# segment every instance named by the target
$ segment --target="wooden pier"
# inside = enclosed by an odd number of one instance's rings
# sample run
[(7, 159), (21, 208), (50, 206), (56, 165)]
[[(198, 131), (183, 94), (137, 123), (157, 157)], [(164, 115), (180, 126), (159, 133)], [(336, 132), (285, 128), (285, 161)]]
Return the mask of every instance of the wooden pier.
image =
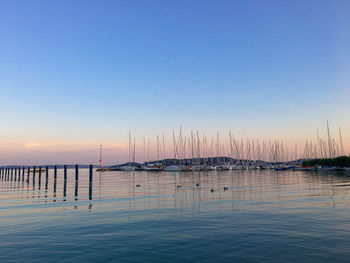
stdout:
[[(32, 181), (34, 187), (37, 179), (40, 188), (41, 186), (41, 178), (43, 173), (45, 172), (45, 189), (48, 190), (49, 179), (49, 175), (51, 171), (53, 172), (54, 188), (54, 194), (56, 194), (57, 184), (57, 179), (58, 169), (64, 169), (63, 170), (63, 197), (66, 197), (67, 184), (68, 176), (68, 165), (64, 165), (60, 168), (60, 167), (56, 165), (52, 167), (46, 166), (45, 167), (39, 166), (4, 166), (0, 167), (0, 180), (5, 181), (20, 181), (24, 182), (28, 184)], [(75, 196), (77, 201), (79, 185), (79, 169), (83, 169), (78, 165), (74, 165), (73, 170), (74, 168), (75, 186)], [(89, 165), (88, 169), (89, 169), (88, 177), (89, 185), (89, 200), (92, 200), (93, 169), (94, 167), (93, 165)]]

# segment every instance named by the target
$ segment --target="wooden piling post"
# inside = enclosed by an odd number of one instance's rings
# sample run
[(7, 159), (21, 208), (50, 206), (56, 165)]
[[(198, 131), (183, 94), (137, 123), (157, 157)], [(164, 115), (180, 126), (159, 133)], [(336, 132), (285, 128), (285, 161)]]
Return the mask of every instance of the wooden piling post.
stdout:
[(78, 182), (79, 180), (79, 166), (77, 165), (75, 165), (75, 181)]
[(41, 184), (41, 178), (42, 168), (43, 167), (39, 166), (39, 170), (38, 179), (39, 187)]
[(36, 166), (34, 166), (33, 169), (33, 185), (35, 185), (35, 180), (36, 170)]
[(63, 193), (63, 197), (64, 197), (63, 201), (66, 201), (65, 196), (66, 198), (66, 194), (67, 180), (67, 165), (64, 165), (64, 182)]
[(22, 172), (22, 181), (24, 181), (25, 169), (25, 167), (23, 167)]
[(57, 167), (55, 164), (54, 169), (54, 181), (58, 180), (57, 179)]
[(68, 180), (67, 179), (67, 165), (64, 165), (64, 181)]
[(78, 190), (79, 174), (79, 166), (77, 163), (75, 166), (75, 200), (79, 200), (77, 199), (78, 195)]
[(27, 182), (29, 185), (30, 171), (30, 166), (28, 166), (27, 171)]
[(56, 196), (57, 182), (57, 167), (55, 164), (54, 169), (54, 181), (53, 192), (53, 196), (54, 200), (52, 201), (56, 202), (56, 198), (55, 200)]
[(89, 165), (89, 200), (92, 200), (92, 191), (93, 175), (93, 165)]
[(46, 184), (48, 181), (49, 172), (49, 168), (47, 165), (46, 167)]
[(49, 172), (49, 168), (50, 167), (46, 166), (46, 175), (45, 186), (45, 190), (47, 190), (48, 186), (48, 180)]

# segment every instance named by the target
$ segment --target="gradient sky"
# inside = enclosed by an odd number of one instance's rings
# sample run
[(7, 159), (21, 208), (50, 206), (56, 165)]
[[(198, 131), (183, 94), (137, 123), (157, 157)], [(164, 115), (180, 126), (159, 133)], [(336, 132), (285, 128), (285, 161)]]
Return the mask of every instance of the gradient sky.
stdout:
[(141, 142), (144, 135), (154, 141), (156, 135), (164, 132), (170, 141), (171, 131), (182, 125), (185, 131), (199, 130), (213, 137), (218, 129), (224, 136), (230, 129), (236, 136), (301, 142), (315, 138), (317, 129), (324, 135), (327, 119), (336, 137), (338, 126), (342, 127), (346, 151), (350, 152), (350, 1), (224, 1), (131, 1), (34, 1), (0, 0), (0, 164), (84, 163), (98, 161), (98, 143), (104, 142), (106, 163), (122, 162), (127, 159), (128, 130)]

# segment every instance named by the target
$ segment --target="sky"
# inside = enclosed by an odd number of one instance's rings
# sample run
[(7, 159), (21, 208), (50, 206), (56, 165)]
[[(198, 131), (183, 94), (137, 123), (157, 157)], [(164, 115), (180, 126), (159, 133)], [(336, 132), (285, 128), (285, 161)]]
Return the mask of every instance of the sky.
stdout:
[(350, 151), (350, 1), (318, 1), (225, 1), (180, 1), (132, 1), (77, 1), (60, 0), (54, 1), (32, 1), (0, 0), (0, 164), (95, 163), (99, 160), (98, 152), (99, 142), (103, 143), (105, 164), (120, 163), (128, 160), (128, 131), (136, 138), (137, 150), (141, 147), (143, 137), (150, 139), (154, 147), (156, 134), (165, 134), (167, 145), (171, 148), (172, 130), (178, 133), (180, 125), (186, 134), (198, 130), (210, 137), (220, 131), (223, 138), (231, 131), (238, 138), (259, 138), (267, 140), (283, 140), (287, 143), (298, 142), (301, 148), (306, 139), (315, 139), (318, 129), (321, 136), (326, 136), (326, 120), (330, 123), (332, 135), (338, 139), (337, 127), (341, 127), (346, 153)]

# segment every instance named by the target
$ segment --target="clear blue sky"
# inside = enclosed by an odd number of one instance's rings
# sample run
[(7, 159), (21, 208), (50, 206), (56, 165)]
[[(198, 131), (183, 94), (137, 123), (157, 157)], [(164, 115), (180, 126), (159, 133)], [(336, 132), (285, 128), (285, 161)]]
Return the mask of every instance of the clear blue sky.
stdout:
[(344, 1), (110, 1), (8, 1), (0, 0), (0, 122), (1, 126), (0, 141), (3, 149), (18, 151), (16, 147), (28, 143), (47, 145), (57, 142), (56, 147), (63, 151), (65, 146), (74, 143), (94, 145), (101, 141), (123, 145), (127, 142), (127, 132), (131, 130), (139, 137), (170, 131), (181, 124), (188, 129), (198, 129), (209, 134), (218, 130), (223, 131), (232, 130), (242, 137), (253, 136), (301, 138), (314, 135), (317, 128), (323, 129), (327, 118), (335, 128), (342, 125), (345, 139), (349, 139), (350, 129), (350, 1)]

